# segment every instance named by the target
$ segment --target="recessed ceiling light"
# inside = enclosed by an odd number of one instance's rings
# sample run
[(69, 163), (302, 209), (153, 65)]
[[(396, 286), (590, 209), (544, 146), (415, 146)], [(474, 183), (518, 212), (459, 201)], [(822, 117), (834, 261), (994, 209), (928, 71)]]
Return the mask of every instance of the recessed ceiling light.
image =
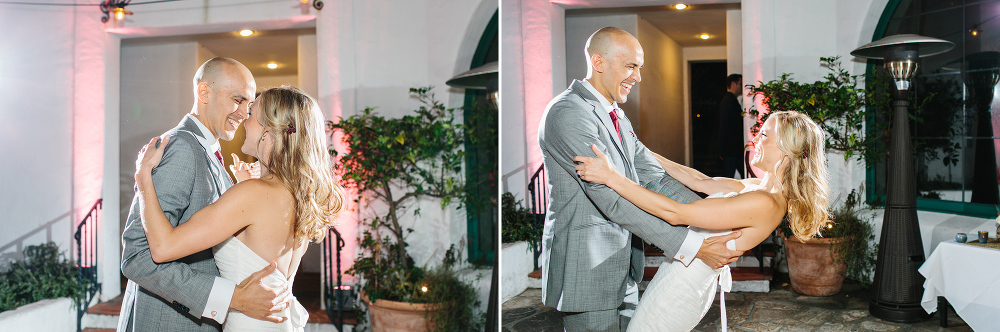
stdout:
[(674, 8), (678, 10), (682, 10), (688, 8), (688, 5), (684, 4), (676, 4), (675, 3)]
[(274, 62), (271, 62), (267, 64), (267, 67), (270, 69), (275, 69), (279, 66)]
[(702, 34), (698, 37), (706, 40), (710, 38), (710, 35), (706, 34)]
[(240, 35), (245, 37), (250, 36), (255, 33), (253, 32), (255, 31), (248, 29), (244, 29), (239, 32)]

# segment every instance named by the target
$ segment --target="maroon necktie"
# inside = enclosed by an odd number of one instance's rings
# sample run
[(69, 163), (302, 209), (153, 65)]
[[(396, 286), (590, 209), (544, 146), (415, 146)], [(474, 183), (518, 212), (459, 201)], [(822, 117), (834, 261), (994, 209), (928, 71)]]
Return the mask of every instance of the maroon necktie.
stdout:
[(616, 110), (612, 110), (609, 114), (618, 135), (619, 141), (623, 143), (622, 138), (620, 130), (618, 118)]
[[(232, 178), (230, 177), (228, 173), (225, 169), (225, 164), (222, 157), (221, 152), (220, 150), (216, 150), (214, 154), (220, 162), (221, 165), (223, 165), (223, 173), (225, 173), (229, 179), (233, 182)], [(617, 127), (617, 122), (615, 122), (616, 124), (616, 129)]]

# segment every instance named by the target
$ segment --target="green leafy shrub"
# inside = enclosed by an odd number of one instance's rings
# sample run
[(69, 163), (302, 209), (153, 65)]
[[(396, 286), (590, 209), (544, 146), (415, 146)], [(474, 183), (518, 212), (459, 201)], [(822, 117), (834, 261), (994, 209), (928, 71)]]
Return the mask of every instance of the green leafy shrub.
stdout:
[(20, 306), (46, 299), (65, 297), (76, 299), (82, 295), (84, 289), (76, 281), (78, 270), (59, 250), (55, 243), (50, 242), (45, 244), (27, 247), (23, 250), (24, 260), (11, 262), (9, 271), (0, 274), (0, 312), (15, 309)]
[(846, 263), (847, 269), (845, 273), (846, 277), (857, 281), (864, 286), (870, 285), (871, 276), (873, 272), (877, 256), (877, 245), (874, 241), (874, 232), (873, 225), (874, 213), (865, 216), (860, 206), (860, 194), (853, 189), (843, 204), (839, 207), (830, 210), (831, 223), (822, 233), (823, 237), (829, 238), (842, 237), (851, 237), (850, 241), (843, 242), (834, 248), (834, 252), (837, 253), (835, 261)]
[(502, 195), (502, 227), (501, 231), (503, 243), (509, 243), (521, 241), (526, 241), (532, 250), (536, 250), (540, 243), (543, 229), (540, 225), (536, 225), (534, 215), (522, 205), (522, 201), (517, 199), (513, 194), (507, 192)]
[[(455, 265), (459, 258), (461, 252), (456, 250), (456, 246), (452, 245), (445, 255), (442, 265), (427, 272), (424, 278), (418, 282), (419, 294), (416, 298), (417, 302), (430, 303), (440, 303), (440, 310), (434, 312), (428, 318), (429, 322), (435, 327), (434, 331), (482, 331), (485, 324), (485, 313), (477, 313), (475, 309), (481, 304), (476, 290), (470, 284), (459, 279), (457, 273)], [(480, 274), (477, 279), (481, 278)]]

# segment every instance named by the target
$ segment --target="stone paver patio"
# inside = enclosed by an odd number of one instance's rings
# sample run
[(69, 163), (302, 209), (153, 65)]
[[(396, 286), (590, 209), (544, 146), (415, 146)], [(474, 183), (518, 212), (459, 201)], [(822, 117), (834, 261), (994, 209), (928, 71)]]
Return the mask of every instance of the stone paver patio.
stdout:
[[(785, 282), (773, 282), (770, 293), (730, 293), (726, 295), (728, 322), (730, 331), (935, 331), (973, 331), (950, 309), (948, 328), (939, 328), (939, 317), (936, 312), (930, 320), (914, 324), (903, 324), (884, 321), (870, 315), (868, 311), (868, 292), (855, 283), (845, 283), (844, 288), (840, 293), (829, 297), (813, 297), (795, 293)], [(549, 331), (563, 331), (561, 316), (554, 308), (541, 305), (541, 289), (529, 289), (502, 305), (502, 324), (504, 332)], [(718, 299), (694, 331), (705, 332), (720, 330), (720, 313)]]

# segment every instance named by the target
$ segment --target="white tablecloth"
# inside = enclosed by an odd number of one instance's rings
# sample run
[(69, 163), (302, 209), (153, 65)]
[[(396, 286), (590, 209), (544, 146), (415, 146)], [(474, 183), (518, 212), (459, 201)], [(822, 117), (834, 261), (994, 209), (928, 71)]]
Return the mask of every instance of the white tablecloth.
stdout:
[(964, 321), (976, 331), (1000, 331), (1000, 250), (980, 247), (953, 242), (941, 242), (918, 270), (926, 279), (921, 304), (927, 313), (931, 313), (937, 310), (937, 296), (944, 296)]

